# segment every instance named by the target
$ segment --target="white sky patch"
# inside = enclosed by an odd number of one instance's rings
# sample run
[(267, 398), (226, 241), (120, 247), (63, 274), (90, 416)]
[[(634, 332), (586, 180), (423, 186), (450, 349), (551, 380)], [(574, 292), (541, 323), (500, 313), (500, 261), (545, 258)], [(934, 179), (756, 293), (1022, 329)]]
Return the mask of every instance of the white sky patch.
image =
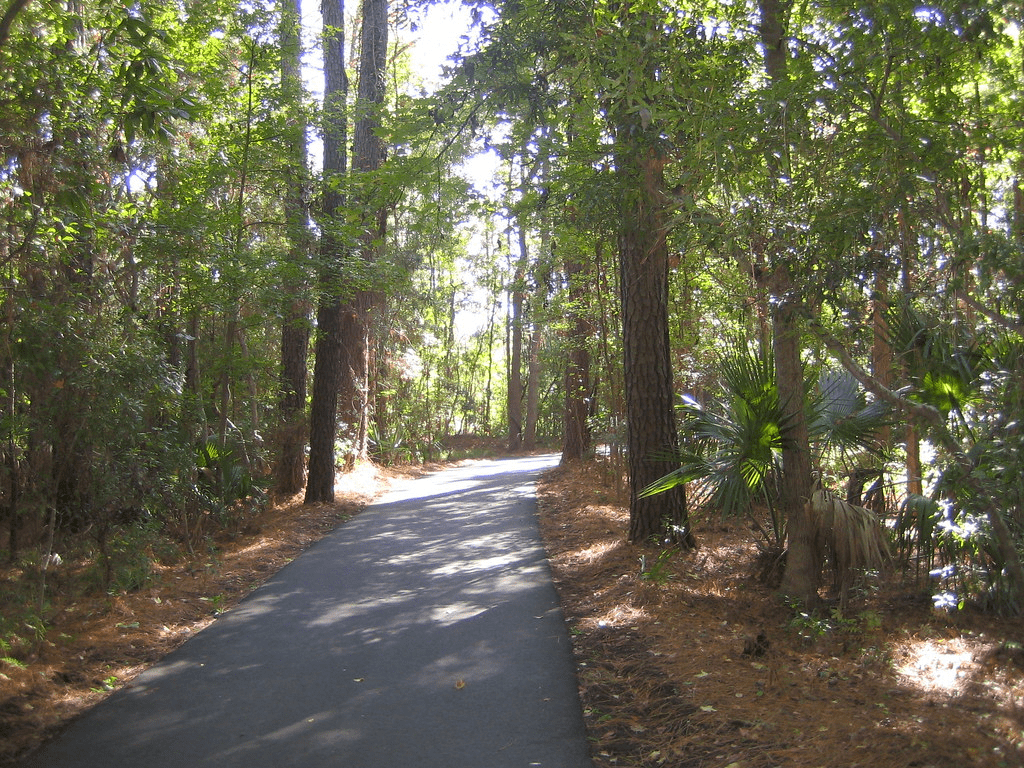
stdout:
[(403, 37), (411, 40), (413, 44), (412, 55), (415, 73), (423, 79), (424, 86), (429, 90), (436, 89), (443, 80), (443, 68), (452, 64), (452, 57), (458, 53), (462, 44), (473, 35), (470, 11), (460, 2), (443, 2), (420, 9), (413, 21), (417, 29), (405, 28), (401, 33)]

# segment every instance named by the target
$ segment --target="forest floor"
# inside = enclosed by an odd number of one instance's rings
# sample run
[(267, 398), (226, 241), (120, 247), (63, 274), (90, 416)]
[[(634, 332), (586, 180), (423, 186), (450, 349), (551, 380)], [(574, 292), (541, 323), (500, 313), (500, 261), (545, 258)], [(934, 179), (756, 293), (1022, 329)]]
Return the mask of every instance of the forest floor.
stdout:
[[(697, 551), (679, 552), (625, 543), (628, 514), (607, 472), (596, 463), (548, 472), (540, 486), (541, 526), (577, 655), (584, 713), (597, 767), (737, 768), (839, 766), (948, 768), (1024, 766), (1024, 625), (971, 612), (940, 614), (901, 584), (882, 585), (851, 600), (846, 619), (797, 615), (752, 575), (757, 569), (757, 550), (750, 530), (713, 519), (696, 521)], [(425, 472), (438, 467), (385, 470), (366, 466), (344, 477), (338, 504), (304, 507), (299, 497), (272, 506), (242, 535), (219, 541), (215, 556), (162, 568), (151, 586), (136, 592), (75, 598), (50, 604), (51, 625), (46, 638), (16, 656), (16, 664), (0, 660), (0, 763), (10, 763), (201, 629), (308, 546), (371, 502), (395, 477)], [(18, 579), (15, 571), (0, 571), (0, 585)]]
[(1024, 767), (1024, 624), (967, 610), (952, 614), (936, 612), (929, 597), (892, 577), (885, 583), (872, 584), (850, 599), (845, 615), (834, 612), (820, 618), (800, 614), (782, 602), (755, 575), (761, 570), (754, 533), (748, 526), (695, 515), (692, 521), (699, 548), (689, 553), (625, 543), (629, 512), (602, 465), (587, 463), (549, 473), (540, 489), (541, 522), (556, 581), (574, 640), (584, 711), (598, 768), (617, 766), (692, 768), (844, 767), (909, 768)]

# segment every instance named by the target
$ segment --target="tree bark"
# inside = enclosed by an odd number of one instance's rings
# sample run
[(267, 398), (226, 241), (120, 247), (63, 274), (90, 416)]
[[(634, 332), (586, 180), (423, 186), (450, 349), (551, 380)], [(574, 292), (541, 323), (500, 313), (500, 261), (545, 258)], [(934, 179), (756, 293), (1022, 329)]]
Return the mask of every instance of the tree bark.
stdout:
[[(901, 209), (898, 216), (901, 263), (901, 290), (909, 296), (913, 286), (917, 258), (917, 246), (906, 210)], [(911, 422), (905, 426), (905, 468), (907, 480), (907, 494), (923, 495), (923, 470), (921, 461), (920, 438), (916, 425)]]
[(564, 263), (570, 300), (569, 335), (567, 341), (567, 361), (564, 380), (564, 399), (563, 438), (561, 464), (581, 460), (590, 447), (591, 436), (589, 427), (590, 405), (590, 363), (589, 344), (592, 328), (583, 311), (583, 302), (585, 294), (585, 268), (583, 263), (573, 255), (568, 255)]
[[(807, 508), (811, 487), (810, 445), (806, 420), (803, 378), (800, 309), (802, 298), (793, 282), (790, 265), (786, 261), (779, 243), (769, 242), (767, 247), (771, 272), (769, 278), (773, 304), (772, 329), (778, 393), (783, 412), (781, 430), (783, 471), (780, 486), (780, 506), (787, 519), (788, 548), (785, 572), (780, 589), (783, 594), (811, 608), (817, 603), (822, 554), (817, 539), (817, 532)], [(770, 89), (778, 91), (788, 82), (786, 30), (793, 0), (760, 0), (760, 31), (765, 67)], [(786, 172), (784, 157), (788, 156), (785, 97), (770, 93), (766, 103), (779, 104), (778, 119), (766, 158), (769, 185), (775, 185)]]
[(305, 503), (330, 503), (334, 502), (335, 466), (335, 445), (338, 391), (341, 375), (341, 357), (340, 334), (342, 305), (340, 297), (342, 246), (333, 221), (344, 200), (339, 190), (340, 180), (347, 170), (347, 120), (345, 112), (348, 86), (345, 70), (344, 43), (344, 0), (323, 0), (323, 15), (325, 59), (323, 229), (321, 242), (320, 297), (317, 315), (317, 331), (309, 440), (310, 448)]
[[(531, 450), (537, 446), (540, 416), (541, 368), (540, 354), (543, 342), (543, 310), (547, 303), (547, 294), (550, 275), (548, 259), (552, 252), (552, 241), (549, 217), (541, 205), (538, 218), (540, 237), (538, 256), (533, 266), (534, 288), (529, 306), (530, 326), (529, 352), (527, 364), (526, 412), (524, 440), (526, 449)], [(546, 178), (547, 169), (544, 163), (545, 167), (541, 174), (542, 179)]]
[[(891, 387), (894, 356), (891, 345), (887, 314), (889, 306), (889, 278), (884, 265), (876, 272), (872, 301), (872, 322), (873, 334), (871, 352), (871, 365), (873, 374), (886, 388)], [(886, 423), (879, 431), (878, 438), (880, 443), (888, 447), (892, 441), (892, 427)]]
[(525, 273), (528, 262), (528, 255), (525, 230), (519, 225), (520, 262), (517, 268), (511, 292), (511, 312), (509, 320), (509, 361), (507, 403), (508, 425), (508, 451), (515, 452), (523, 448), (523, 394), (522, 365), (523, 333), (523, 313)]
[(334, 446), (336, 430), (337, 396), (341, 368), (340, 341), (340, 307), (336, 301), (328, 299), (322, 302), (317, 315), (317, 335), (310, 419), (310, 453), (305, 498), (305, 503), (333, 503), (336, 465)]
[(624, 371), (630, 498), (630, 541), (669, 540), (688, 547), (695, 544), (689, 528), (685, 485), (678, 485), (666, 492), (646, 497), (642, 493), (650, 484), (678, 468), (678, 442), (668, 320), (668, 256), (663, 196), (665, 158), (655, 147), (625, 146), (617, 153), (617, 166), (626, 191), (619, 248), (623, 326)]
[(306, 292), (306, 272), (310, 245), (307, 225), (308, 209), (305, 203), (305, 188), (308, 181), (304, 107), (304, 91), (301, 76), (300, 0), (284, 0), (281, 9), (280, 33), (282, 86), (291, 118), (285, 138), (286, 171), (284, 209), (289, 251), (286, 261), (288, 271), (283, 280), (281, 355), (278, 406), (278, 438), (275, 483), (278, 494), (291, 495), (302, 491), (305, 481), (307, 359), (310, 331), (309, 315), (310, 307)]
[(542, 334), (536, 311), (531, 309), (532, 318), (527, 366), (526, 409), (526, 415), (524, 437), (524, 445), (527, 450), (533, 450), (537, 445), (537, 438), (540, 413), (540, 398), (541, 376), (540, 353), (542, 341)]
[[(349, 463), (366, 457), (368, 448), (368, 426), (370, 422), (372, 406), (369, 358), (373, 342), (373, 314), (384, 301), (380, 288), (359, 286), (343, 307), (341, 330), (342, 357), (341, 420), (350, 443)], [(385, 146), (379, 134), (381, 110), (386, 92), (386, 57), (388, 41), (388, 0), (363, 0), (360, 63), (353, 146), (353, 174), (369, 173), (379, 169), (384, 162)], [(357, 202), (361, 209), (360, 257), (368, 264), (376, 263), (386, 230), (386, 210), (370, 184), (362, 183)]]
[(788, 280), (775, 291), (772, 324), (777, 386), (782, 412), (781, 438), (783, 471), (780, 486), (780, 506), (786, 515), (788, 543), (785, 573), (780, 588), (784, 595), (798, 600), (806, 607), (814, 607), (818, 601), (822, 551), (815, 526), (807, 507), (811, 486), (811, 467), (808, 428), (805, 413), (805, 396), (801, 356), (802, 346), (801, 326), (797, 312), (799, 303)]

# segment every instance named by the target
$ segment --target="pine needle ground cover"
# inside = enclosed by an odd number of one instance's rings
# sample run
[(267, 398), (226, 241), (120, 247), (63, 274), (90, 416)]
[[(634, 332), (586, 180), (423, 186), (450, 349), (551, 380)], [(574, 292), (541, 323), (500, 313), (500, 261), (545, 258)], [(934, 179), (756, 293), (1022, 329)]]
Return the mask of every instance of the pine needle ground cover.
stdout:
[(931, 599), (892, 575), (854, 591), (843, 614), (826, 609), (821, 616), (805, 615), (784, 604), (755, 575), (760, 569), (754, 533), (739, 522), (723, 524), (718, 516), (694, 520), (699, 549), (687, 553), (625, 543), (628, 514), (625, 503), (603, 481), (605, 468), (586, 462), (548, 474), (541, 488), (541, 523), (575, 647), (583, 705), (597, 766), (700, 768), (839, 767), (902, 768), (911, 766), (950, 768), (1024, 765), (1024, 657), (1022, 623), (966, 611), (945, 614), (934, 610)]

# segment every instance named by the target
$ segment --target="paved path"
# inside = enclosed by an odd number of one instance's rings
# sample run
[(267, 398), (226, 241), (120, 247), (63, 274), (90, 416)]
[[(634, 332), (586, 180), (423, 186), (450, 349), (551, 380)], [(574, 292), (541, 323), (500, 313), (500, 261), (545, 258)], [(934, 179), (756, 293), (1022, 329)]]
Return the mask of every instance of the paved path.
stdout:
[(34, 768), (192, 768), (199, 766), (262, 768), (532, 768), (591, 768), (569, 642), (535, 521), (535, 478), (554, 463), (554, 457), (529, 458), (475, 463), (408, 482), (320, 541), (235, 608), (87, 715), (22, 765)]

